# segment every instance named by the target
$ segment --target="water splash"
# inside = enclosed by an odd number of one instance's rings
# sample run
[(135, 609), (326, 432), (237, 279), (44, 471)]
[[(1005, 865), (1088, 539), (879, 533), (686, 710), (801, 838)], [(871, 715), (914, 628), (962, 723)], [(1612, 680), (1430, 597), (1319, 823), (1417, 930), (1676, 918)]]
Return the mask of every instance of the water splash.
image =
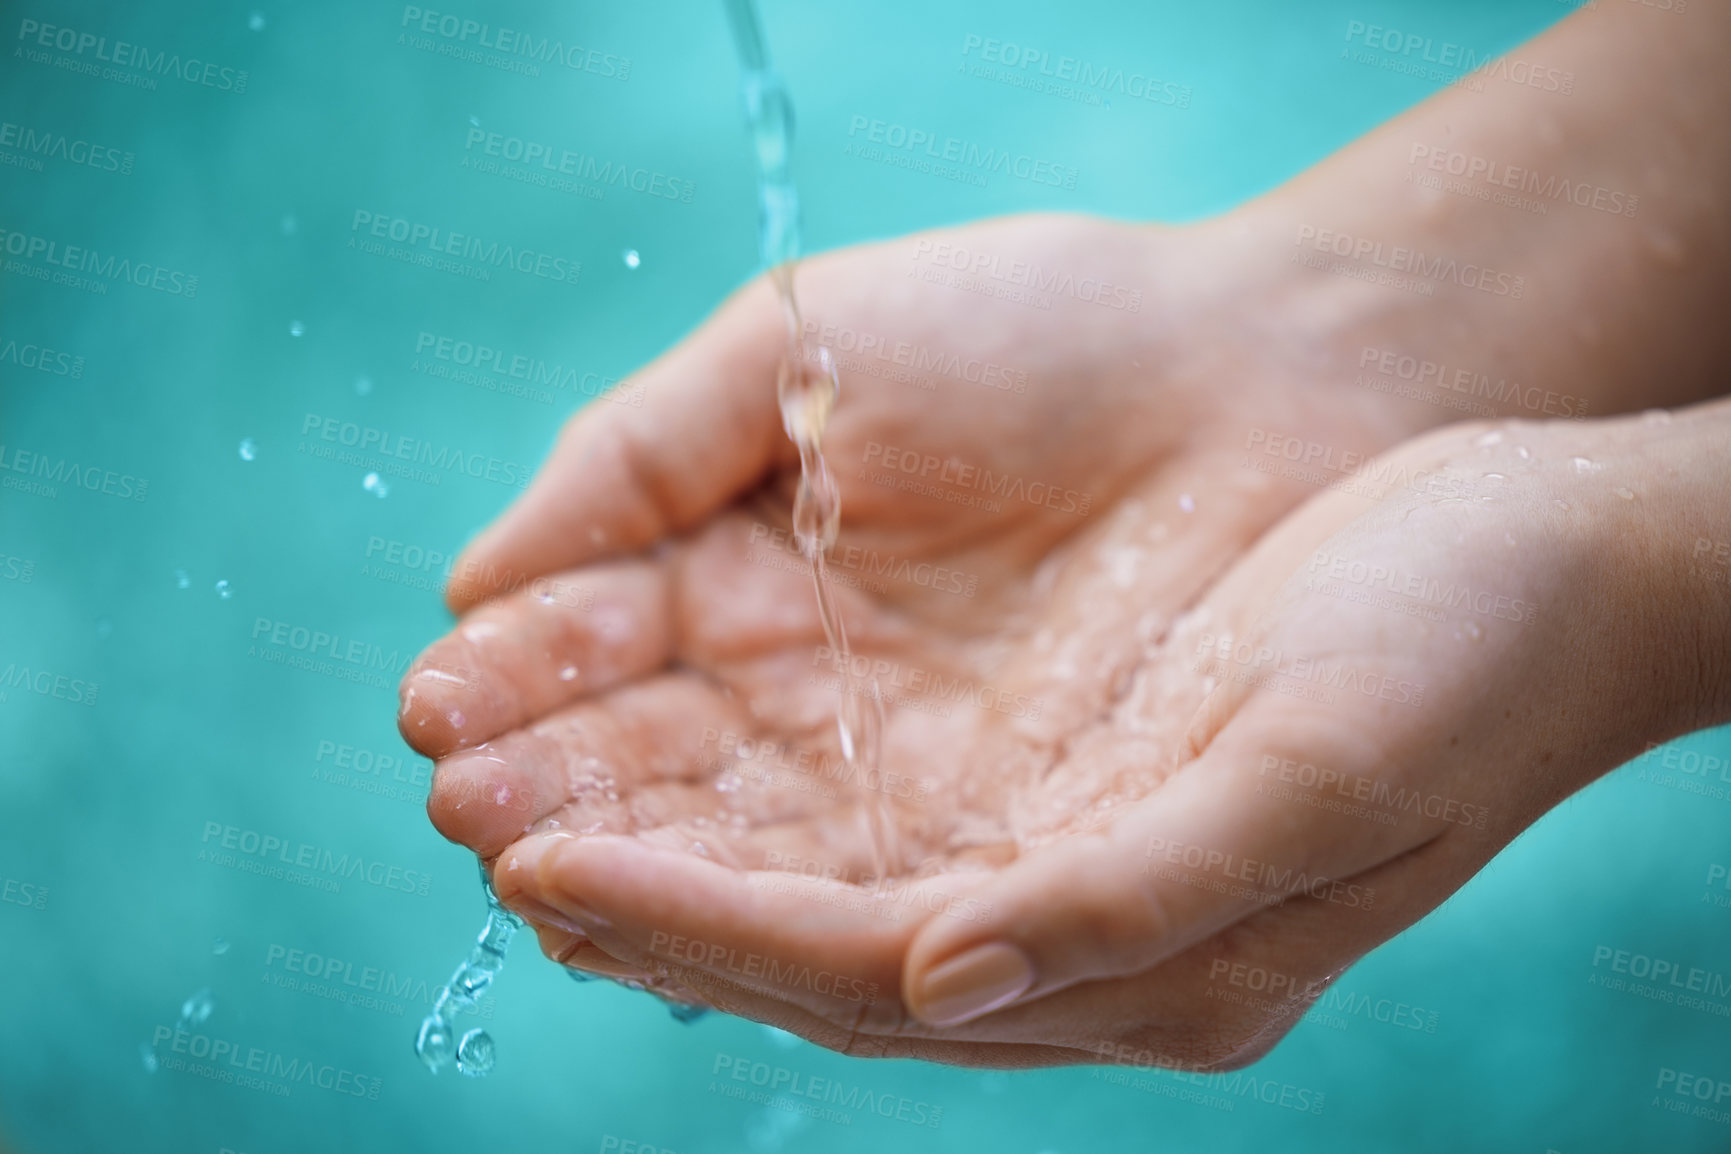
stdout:
[(493, 1039), (482, 1030), (471, 1030), (458, 1041), (453, 1021), (460, 1012), (473, 1010), (501, 971), (510, 942), (524, 922), (499, 902), (484, 869), (478, 864), (488, 905), (488, 918), (465, 960), (457, 967), (448, 981), (435, 993), (432, 1011), (423, 1020), (416, 1035), (415, 1052), (433, 1074), (455, 1062), (462, 1073), (479, 1078), (493, 1069), (495, 1053)]
[[(857, 674), (825, 559), (840, 530), (840, 491), (822, 453), (822, 435), (840, 391), (839, 379), (831, 350), (820, 345), (808, 350), (794, 283), (800, 249), (799, 204), (789, 162), (795, 121), (791, 99), (782, 78), (772, 65), (753, 0), (724, 0), (742, 69), (741, 92), (758, 168), (760, 256), (776, 289), (784, 318), (786, 342), (778, 373), (778, 398), (785, 431), (799, 450), (800, 474), (792, 516), (796, 539), (811, 568), (820, 618), (830, 650), (839, 656), (842, 669), (837, 724), (839, 742), (853, 781), (876, 781), (883, 712), (882, 698), (875, 681), (868, 683)], [(896, 857), (887, 799), (880, 793), (874, 802), (861, 800), (859, 811), (868, 833), (876, 876), (887, 876)]]

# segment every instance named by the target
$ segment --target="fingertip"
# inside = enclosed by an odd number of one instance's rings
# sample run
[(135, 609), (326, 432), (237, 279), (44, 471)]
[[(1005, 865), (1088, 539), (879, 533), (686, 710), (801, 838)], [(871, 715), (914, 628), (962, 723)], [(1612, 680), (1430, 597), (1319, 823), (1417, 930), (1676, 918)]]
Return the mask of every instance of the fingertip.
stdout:
[(494, 857), (516, 840), (541, 812), (531, 776), (497, 756), (485, 745), (451, 755), (438, 763), (427, 801), (428, 818), (440, 833), (449, 840), (469, 848), (484, 858)]

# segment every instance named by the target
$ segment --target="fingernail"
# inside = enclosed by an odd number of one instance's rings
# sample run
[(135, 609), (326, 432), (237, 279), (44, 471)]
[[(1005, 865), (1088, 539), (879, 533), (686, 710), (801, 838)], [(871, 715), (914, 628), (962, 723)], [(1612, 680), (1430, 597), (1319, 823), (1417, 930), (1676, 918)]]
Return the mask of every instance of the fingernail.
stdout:
[(511, 848), (495, 870), (495, 888), (499, 887), (501, 874), (510, 879), (511, 887), (518, 891), (505, 901), (510, 905), (522, 899), (539, 904), (578, 922), (609, 927), (610, 922), (566, 892), (549, 876), (557, 867), (558, 856), (569, 849), (578, 839), (568, 831), (555, 831), (524, 838)]
[(1014, 1002), (1033, 985), (1035, 976), (1032, 965), (1021, 951), (1005, 943), (993, 942), (975, 947), (930, 969), (919, 984), (915, 1016), (928, 1025), (946, 1027), (974, 1020)]
[(550, 926), (588, 941), (588, 931), (576, 920), (562, 911), (553, 908), (520, 892), (505, 904), (525, 920), (541, 925)]

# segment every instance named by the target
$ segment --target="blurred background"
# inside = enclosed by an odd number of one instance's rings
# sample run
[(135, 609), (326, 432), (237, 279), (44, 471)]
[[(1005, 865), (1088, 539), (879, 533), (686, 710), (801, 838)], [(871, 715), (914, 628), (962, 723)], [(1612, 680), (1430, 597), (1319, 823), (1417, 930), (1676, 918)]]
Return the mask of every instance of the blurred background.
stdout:
[[(517, 0), (452, 9), (360, 2), (134, 4), (31, 0), (0, 5), (8, 47), (0, 61), (0, 693), (0, 1144), (16, 1154), (526, 1149), (579, 1152), (972, 1151), (1725, 1151), (1731, 1124), (1671, 1112), (1664, 1071), (1731, 1079), (1731, 736), (1719, 730), (1652, 752), (1554, 811), (1435, 914), (1355, 967), (1271, 1056), (1245, 1073), (1210, 1078), (1131, 1068), (995, 1073), (845, 1059), (740, 1019), (675, 1022), (661, 1004), (604, 983), (574, 984), (523, 937), (477, 1018), (499, 1045), (492, 1077), (429, 1076), (410, 1051), (417, 1021), (483, 921), (473, 858), (436, 836), (422, 810), (431, 769), (394, 732), (397, 677), (448, 620), (436, 594), (451, 556), (519, 491), (565, 417), (686, 332), (756, 270), (755, 195), (731, 41), (718, 0), (599, 5)], [(799, 113), (794, 159), (810, 251), (1029, 208), (1179, 222), (1221, 211), (1283, 180), (1433, 91), (1437, 83), (1343, 53), (1352, 22), (1382, 25), (1495, 53), (1569, 13), (1557, 0), (1120, 2), (763, 0), (764, 27)], [(1075, 169), (1073, 188), (997, 174), (970, 184), (898, 167), (858, 148), (871, 119), (1017, 151)], [(736, 1097), (762, 1065), (771, 1081), (828, 1077), (877, 1102), (916, 1102), (925, 1126), (857, 1108), (843, 1122)], [(1145, 79), (1140, 91), (1044, 91), (1017, 82), (1027, 50)]]

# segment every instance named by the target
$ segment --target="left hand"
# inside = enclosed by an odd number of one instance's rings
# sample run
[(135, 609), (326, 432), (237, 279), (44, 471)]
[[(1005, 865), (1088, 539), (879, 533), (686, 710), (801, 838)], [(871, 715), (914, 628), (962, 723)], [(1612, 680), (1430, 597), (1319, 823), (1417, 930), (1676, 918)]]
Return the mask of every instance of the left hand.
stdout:
[[(1382, 485), (1386, 493), (1324, 492), (1271, 530), (1168, 631), (1155, 657), (1136, 669), (1103, 719), (1021, 802), (1037, 830), (1013, 861), (930, 877), (882, 894), (771, 870), (744, 871), (626, 838), (534, 835), (506, 852), (494, 872), (501, 898), (535, 905), (637, 972), (847, 1053), (1005, 1067), (1114, 1059), (1211, 1069), (1245, 1064), (1268, 1050), (1345, 967), (1431, 910), (1555, 803), (1643, 748), (1717, 717), (1689, 631), (1727, 606), (1679, 578), (1703, 522), (1699, 497), (1678, 500), (1679, 476), (1720, 474), (1731, 405), (1681, 412), (1674, 424), (1641, 420), (1457, 425), (1411, 442), (1364, 468), (1352, 489)], [(1112, 764), (1156, 760), (1161, 782), (1139, 796), (1114, 796)], [(1244, 975), (1261, 970), (1274, 993), (1249, 994)], [(1178, 731), (1148, 725), (1175, 712), (1192, 720)]]

